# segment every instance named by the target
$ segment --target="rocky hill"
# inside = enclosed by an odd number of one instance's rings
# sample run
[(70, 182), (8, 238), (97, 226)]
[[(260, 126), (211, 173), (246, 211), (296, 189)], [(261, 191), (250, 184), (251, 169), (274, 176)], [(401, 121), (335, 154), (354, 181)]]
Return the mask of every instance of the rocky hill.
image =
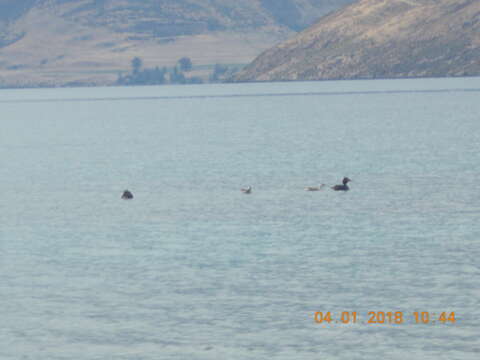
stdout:
[(288, 40), (264, 52), (241, 72), (235, 79), (239, 81), (319, 80), (325, 79), (390, 78), (419, 77), (431, 77), (480, 75), (480, 0), (361, 0), (322, 18), (319, 22)]
[(248, 63), (264, 50), (305, 28), (322, 16), (355, 0), (131, 0), (0, 0), (0, 83), (18, 85), (61, 85), (68, 83), (108, 84), (114, 80), (118, 72), (128, 69), (131, 59), (136, 56), (141, 57), (146, 66), (166, 66), (174, 64), (180, 57), (189, 56), (196, 65), (209, 65), (217, 63)]

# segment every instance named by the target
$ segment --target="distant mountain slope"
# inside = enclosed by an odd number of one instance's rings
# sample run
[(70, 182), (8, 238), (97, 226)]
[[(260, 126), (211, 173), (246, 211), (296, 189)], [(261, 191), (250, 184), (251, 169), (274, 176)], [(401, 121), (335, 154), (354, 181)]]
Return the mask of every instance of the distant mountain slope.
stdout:
[(480, 0), (362, 0), (323, 18), (319, 22), (290, 39), (264, 52), (241, 72), (235, 79), (240, 81), (305, 80), (332, 79), (420, 77), (480, 75)]
[(85, 24), (94, 25), (105, 25), (117, 31), (128, 31), (153, 33), (160, 36), (167, 36), (187, 34), (195, 34), (207, 31), (222, 29), (247, 29), (269, 25), (284, 26), (296, 31), (303, 29), (310, 25), (321, 16), (355, 0), (198, 0), (0, 0), (0, 20), (14, 20), (32, 8), (42, 6), (65, 18)]
[(60, 85), (66, 82), (111, 83), (119, 70), (126, 70), (133, 56), (141, 56), (146, 65), (171, 65), (182, 56), (190, 56), (195, 64), (234, 63), (248, 63), (262, 51), (310, 25), (321, 16), (355, 0), (128, 0), (0, 0), (0, 82), (23, 84), (47, 84)]

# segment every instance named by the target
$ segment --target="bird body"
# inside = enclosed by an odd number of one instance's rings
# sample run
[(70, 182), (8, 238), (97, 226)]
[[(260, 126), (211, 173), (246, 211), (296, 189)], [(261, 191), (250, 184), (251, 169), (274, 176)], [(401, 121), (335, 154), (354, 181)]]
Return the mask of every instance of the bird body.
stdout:
[(121, 199), (128, 200), (133, 199), (133, 195), (129, 190), (125, 190), (122, 195), (121, 198)]
[(344, 177), (342, 181), (343, 184), (341, 185), (336, 185), (330, 188), (333, 189), (335, 191), (348, 191), (349, 189), (347, 183), (351, 181), (352, 180), (347, 177)]
[(253, 189), (249, 186), (246, 188), (244, 188), (240, 189), (242, 193), (247, 194), (251, 194), (251, 190)]
[(314, 186), (305, 187), (304, 190), (307, 191), (319, 191), (326, 185), (324, 184), (320, 184), (320, 185), (316, 187)]

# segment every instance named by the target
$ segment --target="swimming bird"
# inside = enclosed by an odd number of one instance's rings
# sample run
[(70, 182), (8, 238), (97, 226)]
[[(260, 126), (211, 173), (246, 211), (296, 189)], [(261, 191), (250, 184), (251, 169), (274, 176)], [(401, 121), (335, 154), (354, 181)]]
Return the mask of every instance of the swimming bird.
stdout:
[(246, 187), (248, 188), (242, 188), (240, 189), (242, 193), (243, 192), (245, 194), (250, 194), (252, 189), (251, 186)]
[(305, 187), (304, 190), (307, 191), (318, 191), (322, 189), (325, 185), (326, 184), (321, 184), (317, 187), (313, 186)]
[(335, 191), (348, 191), (349, 189), (348, 185), (346, 184), (351, 181), (353, 181), (347, 177), (344, 177), (342, 183), (344, 184), (342, 185), (336, 185), (330, 188), (333, 189)]
[(122, 199), (126, 200), (133, 199), (133, 195), (129, 190), (125, 190), (122, 195), (121, 198)]

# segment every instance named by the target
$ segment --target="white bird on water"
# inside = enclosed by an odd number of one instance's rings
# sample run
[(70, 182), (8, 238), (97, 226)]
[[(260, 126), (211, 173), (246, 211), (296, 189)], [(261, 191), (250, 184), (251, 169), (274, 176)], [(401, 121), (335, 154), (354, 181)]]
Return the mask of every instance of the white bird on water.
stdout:
[(248, 188), (242, 188), (240, 189), (242, 193), (243, 192), (245, 194), (250, 194), (252, 189), (251, 186), (246, 187)]
[(305, 187), (304, 190), (307, 191), (320, 191), (324, 186), (325, 188), (325, 184), (321, 184), (318, 186), (313, 186)]

